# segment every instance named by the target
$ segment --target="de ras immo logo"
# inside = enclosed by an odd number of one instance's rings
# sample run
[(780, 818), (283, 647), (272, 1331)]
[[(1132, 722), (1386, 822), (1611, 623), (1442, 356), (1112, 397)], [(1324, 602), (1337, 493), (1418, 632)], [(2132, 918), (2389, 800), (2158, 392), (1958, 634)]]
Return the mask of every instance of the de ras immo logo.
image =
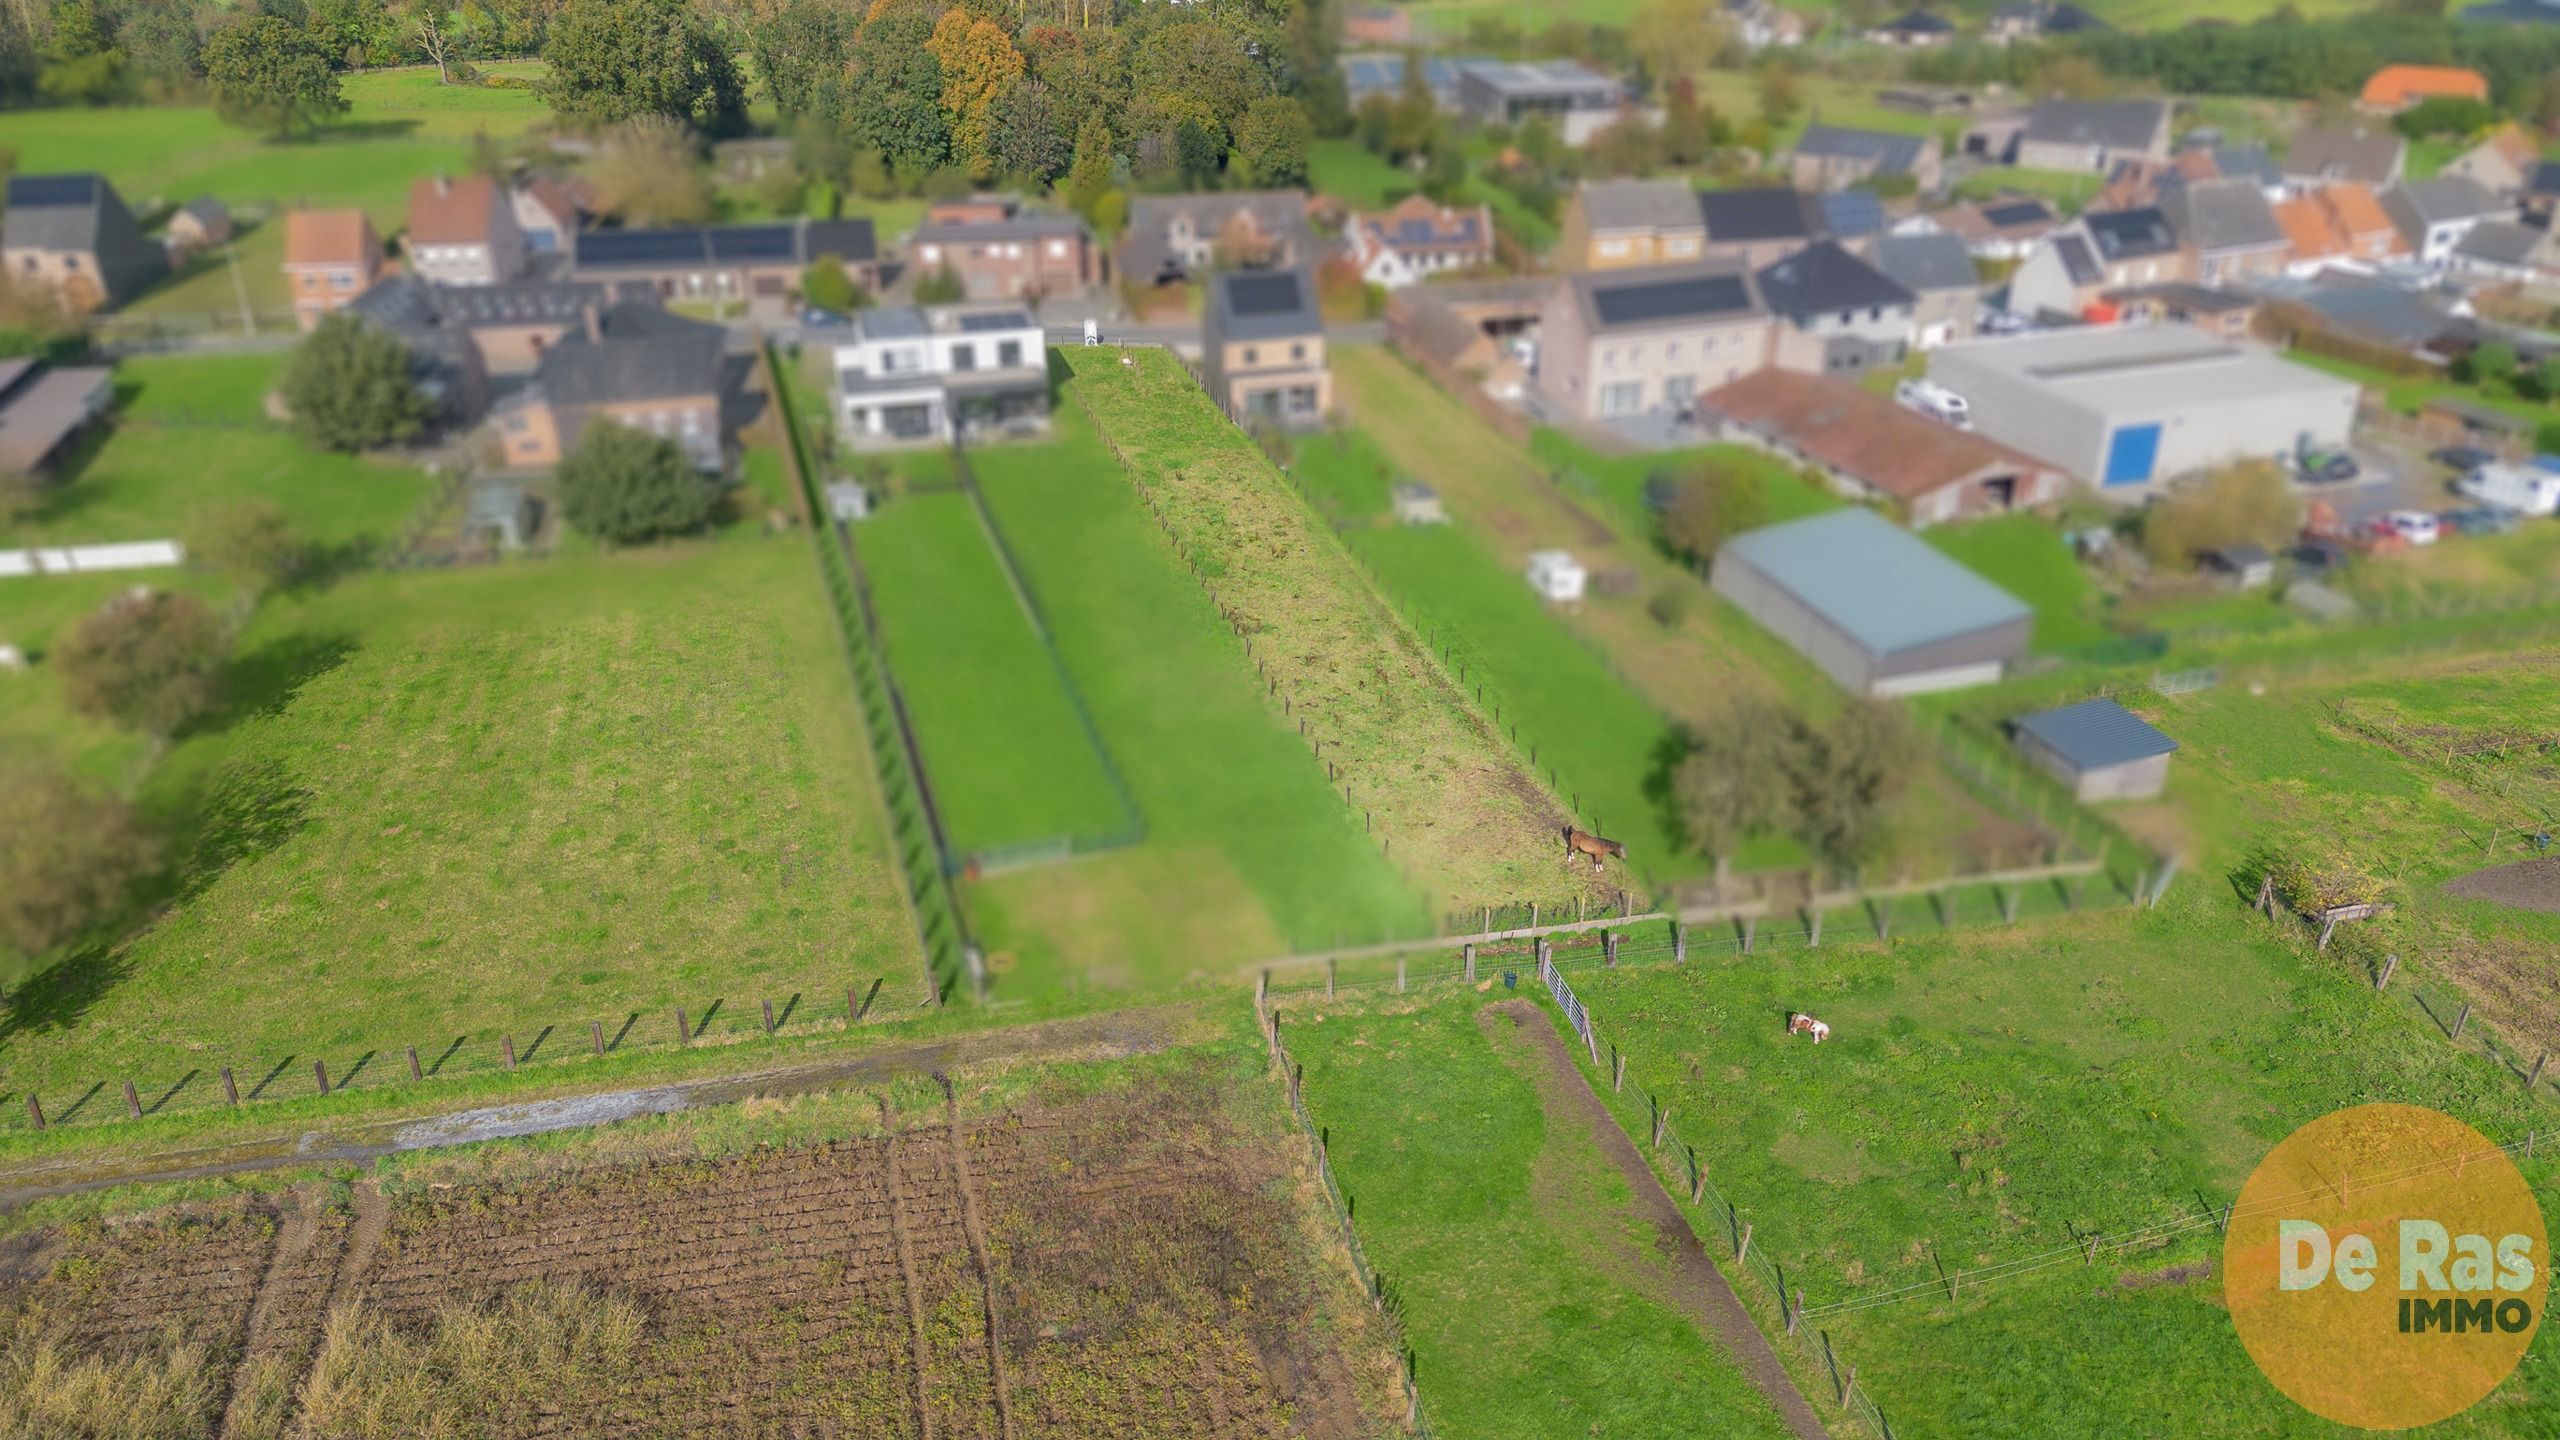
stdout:
[(2444, 1420), (2489, 1397), (2516, 1369), (2542, 1319), (2550, 1288), (2551, 1261), (2544, 1218), (2529, 1185), (2507, 1151), (2463, 1122), (2424, 1107), (2379, 1103), (2336, 1112), (2305, 1125), (2267, 1155), (2233, 1203), (2224, 1252), (2225, 1294), (2239, 1337), (2268, 1380), (2307, 1410), (2343, 1424), (2375, 1430), (2404, 1429)]

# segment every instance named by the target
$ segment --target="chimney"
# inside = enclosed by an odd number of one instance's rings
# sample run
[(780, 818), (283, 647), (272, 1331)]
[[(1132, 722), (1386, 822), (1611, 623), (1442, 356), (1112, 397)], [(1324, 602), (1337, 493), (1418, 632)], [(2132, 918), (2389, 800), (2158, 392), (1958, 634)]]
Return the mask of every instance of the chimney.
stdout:
[(581, 323), (585, 334), (591, 342), (601, 341), (600, 313), (597, 306), (591, 303), (581, 308)]

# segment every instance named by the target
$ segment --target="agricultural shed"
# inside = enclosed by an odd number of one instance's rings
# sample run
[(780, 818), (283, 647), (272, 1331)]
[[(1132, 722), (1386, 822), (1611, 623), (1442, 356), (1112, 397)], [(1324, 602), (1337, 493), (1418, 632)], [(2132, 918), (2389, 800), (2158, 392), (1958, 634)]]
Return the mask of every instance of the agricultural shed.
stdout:
[(2023, 602), (1871, 511), (1849, 508), (1752, 531), (1727, 543), (1712, 563), (1712, 587), (1854, 694), (1873, 696), (1903, 695), (1993, 682), (2027, 651), (2033, 614)]
[(1410, 525), (1431, 525), (1445, 523), (1447, 519), (1445, 507), (1437, 491), (1427, 484), (1409, 481), (1396, 484), (1391, 493), (1393, 511), (1399, 523)]
[(2027, 758), (2071, 787), (2076, 798), (2085, 801), (2150, 798), (2159, 794), (2165, 783), (2169, 757), (2179, 748), (2177, 742), (2111, 699), (2099, 698), (2018, 718), (2012, 726), (2017, 745)]

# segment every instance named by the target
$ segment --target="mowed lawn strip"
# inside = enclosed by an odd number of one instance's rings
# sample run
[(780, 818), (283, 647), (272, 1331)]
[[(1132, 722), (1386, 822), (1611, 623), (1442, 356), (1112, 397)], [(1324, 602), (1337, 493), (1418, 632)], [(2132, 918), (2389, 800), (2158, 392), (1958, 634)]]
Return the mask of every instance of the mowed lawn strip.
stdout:
[(919, 984), (915, 937), (881, 843), (848, 685), (800, 545), (781, 541), (681, 547), (532, 566), (366, 576), (263, 606), (240, 646), (244, 712), (181, 741), (144, 788), (143, 806), (172, 825), (179, 892), (165, 916), (111, 950), (74, 955), (13, 990), (0, 1014), (0, 1089), (71, 1099), (92, 1084), (130, 1078), (151, 1094), (197, 1072), (171, 1105), (219, 1104), (213, 1070), (233, 1065), (247, 1088), (279, 1062), (296, 1061), (284, 1083), (309, 1086), (314, 1059), (342, 1078), (372, 1052), (359, 1084), (401, 1079), (400, 1047), (417, 1044), (429, 1061), (460, 1037), (449, 1072), (496, 1067), (498, 1037), (582, 1044), (585, 1022), (648, 1015), (636, 1041), (671, 1044), (670, 1007), (722, 1005), (719, 1028), (754, 1027), (759, 999), (818, 1004), (878, 975), (903, 996)]
[[(2259, 935), (2220, 885), (2180, 888), (2156, 911), (2091, 914), (2013, 931), (1977, 930), (1898, 943), (1764, 952), (1750, 960), (1577, 973), (1573, 985), (1628, 1062), (1626, 1091), (1606, 1097), (1639, 1135), (1657, 1098), (1771, 1256), (1816, 1306), (1938, 1281), (1932, 1254), (1951, 1272), (2071, 1249), (2076, 1237), (2190, 1220), (2232, 1196), (2267, 1149), (2297, 1126), (2337, 1108), (2382, 1098), (2437, 1107), (2502, 1138), (2553, 1118), (2496, 1064), (2448, 1045), (2401, 993), (2377, 996), (2359, 974), (2305, 959)], [(1934, 1287), (1905, 1303), (1820, 1319), (1902, 1435), (2337, 1435), (2266, 1385), (2235, 1340), (2210, 1270), (2174, 1270), (2215, 1258), (2212, 1228), (2198, 1225), (2181, 1239), (1963, 1288), (1952, 1304)], [(1787, 1010), (1810, 1010), (1833, 1028), (1819, 1049), (1782, 1033)], [(2543, 1382), (2527, 1379), (2507, 1415), (2518, 1418)], [(2543, 1159), (2533, 1172), (2554, 1199), (2555, 1166)], [(2448, 1433), (2529, 1433), (2491, 1423)], [(2113, 1356), (2107, 1364), (2063, 1363), (2061, 1356)]]
[[(1630, 863), (1643, 874), (1664, 880), (1703, 868), (1674, 832), (1667, 810), (1645, 794), (1645, 784), (1673, 742), (1672, 724), (1618, 678), (1603, 658), (1561, 624), (1519, 574), (1496, 559), (1471, 532), (1453, 525), (1402, 526), (1374, 519), (1349, 525), (1345, 536), (1428, 643), (1448, 648), (1453, 667), (1503, 705), (1506, 738), (1544, 775), (1549, 774), (1581, 823), (1630, 845)], [(1347, 504), (1375, 469), (1360, 465), (1355, 452), (1328, 437), (1301, 448), (1297, 473), (1318, 501), (1342, 485)]]
[(1544, 1073), (1547, 1063), (1503, 1014), (1477, 1019), (1482, 998), (1469, 994), (1420, 1009), (1320, 1015), (1313, 1007), (1287, 1009), (1283, 1030), (1304, 1074), (1304, 1096), (1314, 1122), (1329, 1130), (1331, 1166), (1351, 1202), (1363, 1250), (1399, 1300), (1427, 1416), (1439, 1434), (1497, 1439), (1586, 1435), (1776, 1437), (1788, 1432), (1729, 1356), (1673, 1305), (1673, 1270), (1648, 1223), (1630, 1209), (1631, 1187)]
[(1125, 366), (1116, 354), (1069, 352), (1078, 394), (1199, 566), (1222, 606), (1242, 618), (1261, 664), (1295, 715), (1305, 718), (1361, 807), (1392, 845), (1395, 857), (1451, 908), (1591, 892), (1587, 874), (1561, 865), (1559, 836), (1567, 815), (1427, 656), (1261, 453), (1223, 418), (1170, 354), (1137, 350)]
[(1127, 832), (1133, 826), (1059, 671), (1025, 612), (965, 493), (939, 490), (898, 499), (860, 527), (856, 537), (892, 667), (919, 736), (934, 796), (954, 848), (965, 853), (1008, 844), (1057, 837), (1099, 838)]
[(1054, 442), (976, 450), (970, 462), (1104, 739), (1149, 826), (1145, 846), (1061, 867), (997, 877), (972, 887), (991, 948), (1002, 941), (1046, 953), (1052, 973), (998, 978), (997, 991), (1095, 980), (1132, 987), (1234, 972), (1235, 967), (1283, 948), (1308, 948), (1428, 929), (1425, 900), (1362, 830), (1290, 724), (1269, 709), (1235, 640), (1169, 551), (1119, 468), (1074, 406), (1060, 406)]

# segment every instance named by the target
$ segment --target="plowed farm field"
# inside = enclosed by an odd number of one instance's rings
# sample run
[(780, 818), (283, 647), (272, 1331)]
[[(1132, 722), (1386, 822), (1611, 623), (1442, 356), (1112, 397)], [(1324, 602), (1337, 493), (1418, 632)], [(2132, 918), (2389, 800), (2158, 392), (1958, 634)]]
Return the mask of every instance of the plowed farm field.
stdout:
[[(469, 1391), (519, 1433), (543, 1436), (728, 1435), (975, 1437), (1368, 1437), (1399, 1428), (1401, 1394), (1386, 1334), (1327, 1235), (1293, 1135), (1246, 1133), (1197, 1080), (1173, 1079), (970, 1118), (943, 1106), (889, 1117), (880, 1134), (701, 1158), (574, 1166), (539, 1178), (229, 1198), (154, 1217), (21, 1234), (0, 1248), (0, 1293), (12, 1317), (0, 1347), (17, 1377), (31, 1345), (159, 1381), (185, 1370), (194, 1390), (169, 1386), (194, 1434), (305, 1434), (333, 1374), (359, 1373), (360, 1316), (377, 1346), (413, 1344), (429, 1369), (462, 1315), (492, 1315), (525, 1295), (596, 1297), (640, 1318), (626, 1348), (529, 1344), (518, 1369), (549, 1381)], [(251, 1389), (292, 1397), (261, 1409)]]

